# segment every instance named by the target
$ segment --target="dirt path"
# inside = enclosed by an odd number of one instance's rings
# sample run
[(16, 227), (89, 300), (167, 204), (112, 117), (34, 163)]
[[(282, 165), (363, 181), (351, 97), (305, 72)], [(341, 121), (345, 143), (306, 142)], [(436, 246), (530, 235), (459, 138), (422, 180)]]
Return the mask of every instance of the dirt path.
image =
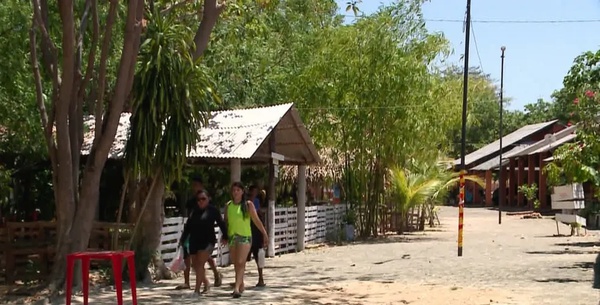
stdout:
[[(553, 220), (527, 220), (504, 216), (502, 225), (497, 225), (497, 212), (484, 209), (466, 209), (464, 257), (457, 257), (456, 238), (457, 210), (453, 208), (442, 208), (440, 217), (443, 226), (435, 230), (400, 238), (390, 238), (376, 242), (310, 250), (303, 253), (290, 254), (268, 260), (266, 272), (268, 287), (263, 289), (249, 289), (241, 299), (232, 301), (229, 286), (213, 289), (209, 295), (201, 298), (192, 296), (191, 292), (172, 290), (180, 281), (168, 281), (150, 288), (138, 288), (139, 304), (195, 304), (199, 303), (220, 304), (377, 304), (441, 305), (452, 304), (476, 305), (487, 304), (573, 304), (598, 304), (598, 292), (591, 289), (592, 268), (596, 253), (600, 252), (597, 232), (591, 232), (585, 237), (551, 237), (557, 232)], [(115, 304), (113, 291), (95, 291), (89, 304)], [(225, 284), (232, 280), (232, 268), (224, 268)], [(252, 285), (257, 278), (252, 265), (247, 281)], [(81, 304), (81, 297), (75, 297), (75, 304)], [(566, 233), (568, 228), (563, 225), (562, 230)], [(131, 296), (127, 290), (124, 297)]]

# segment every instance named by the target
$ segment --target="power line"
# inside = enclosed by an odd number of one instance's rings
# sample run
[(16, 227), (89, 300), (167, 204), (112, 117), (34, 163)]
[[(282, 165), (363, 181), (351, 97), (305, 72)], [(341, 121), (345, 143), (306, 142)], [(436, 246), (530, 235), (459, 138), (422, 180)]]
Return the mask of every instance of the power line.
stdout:
[(471, 31), (473, 36), (473, 40), (475, 45), (476, 52), (479, 62), (481, 73), (482, 71), (485, 75), (481, 59), (480, 54), (478, 47), (477, 40), (475, 35), (474, 28), (472, 22), (471, 23)]
[[(563, 20), (472, 20), (471, 23), (510, 24), (553, 24), (576, 23), (600, 23), (600, 19), (567, 19)], [(464, 19), (423, 19), (424, 21), (429, 22), (455, 23), (464, 23)], [(351, 15), (343, 15), (344, 17), (349, 18), (359, 18), (370, 17), (367, 15), (357, 15), (359, 16)]]
[[(570, 23), (600, 23), (600, 19), (583, 19), (579, 20), (573, 19), (575, 20), (472, 20), (472, 23), (498, 23), (505, 24), (509, 23), (516, 24), (547, 24)], [(461, 23), (465, 20), (453, 19), (424, 19), (425, 21), (430, 22), (442, 22), (457, 23)]]

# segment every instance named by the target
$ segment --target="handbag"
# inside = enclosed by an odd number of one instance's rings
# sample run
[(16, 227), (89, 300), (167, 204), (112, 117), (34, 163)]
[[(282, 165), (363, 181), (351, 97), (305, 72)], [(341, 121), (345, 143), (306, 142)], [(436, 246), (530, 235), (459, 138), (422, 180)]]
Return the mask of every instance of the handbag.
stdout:
[(167, 268), (171, 271), (175, 273), (181, 272), (181, 271), (185, 270), (186, 266), (184, 259), (183, 249), (180, 245), (177, 249), (175, 257), (168, 265)]

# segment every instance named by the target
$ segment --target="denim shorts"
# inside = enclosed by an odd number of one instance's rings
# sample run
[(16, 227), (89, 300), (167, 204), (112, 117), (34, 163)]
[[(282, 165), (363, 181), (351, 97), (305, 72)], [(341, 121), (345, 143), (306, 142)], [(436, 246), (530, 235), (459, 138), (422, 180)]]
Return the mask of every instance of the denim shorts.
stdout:
[(234, 246), (237, 244), (251, 244), (252, 242), (252, 237), (250, 236), (243, 236), (235, 234), (233, 236), (229, 237), (229, 246)]

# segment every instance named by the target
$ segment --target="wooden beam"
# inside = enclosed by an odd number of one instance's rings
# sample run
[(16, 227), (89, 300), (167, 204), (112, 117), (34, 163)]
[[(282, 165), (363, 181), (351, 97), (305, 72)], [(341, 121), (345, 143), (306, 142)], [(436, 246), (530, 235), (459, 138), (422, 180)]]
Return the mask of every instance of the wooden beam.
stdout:
[[(267, 257), (274, 257), (275, 251), (274, 253), (275, 243), (274, 239), (275, 231), (275, 210), (276, 190), (275, 161), (273, 158), (269, 164), (269, 177), (268, 200), (268, 217), (267, 215), (268, 224), (267, 228), (269, 241), (267, 251)], [(275, 152), (276, 144), (276, 132), (272, 132), (269, 138), (269, 143), (270, 153)]]
[(538, 184), (539, 192), (540, 208), (545, 208), (548, 206), (547, 197), (547, 185), (546, 176), (544, 172), (544, 170), (545, 162), (543, 161), (546, 157), (547, 153), (545, 152), (541, 152), (538, 157), (539, 157), (539, 167), (540, 169), (538, 173), (539, 173), (539, 182)]
[(510, 158), (509, 161), (509, 179), (508, 183), (509, 183), (508, 187), (509, 191), (508, 196), (508, 205), (511, 206), (515, 205), (516, 197), (515, 199), (517, 181), (516, 166), (516, 161), (514, 158)]
[(519, 187), (525, 184), (525, 158), (524, 156), (520, 156), (517, 161), (518, 165), (517, 178), (517, 190), (518, 193), (517, 198), (517, 205), (520, 206), (524, 206), (525, 204), (525, 198), (523, 193), (519, 192), (518, 191)]
[(241, 160), (239, 159), (231, 159), (230, 162), (230, 182), (232, 183), (241, 181), (241, 171), (242, 173), (241, 164)]
[(473, 200), (472, 204), (477, 205), (481, 204), (482, 203), (481, 199), (480, 192), (479, 193), (480, 188), (479, 184), (472, 182), (468, 182), (470, 183), (473, 194)]
[(499, 181), (499, 185), (498, 190), (499, 198), (498, 203), (499, 201), (499, 206), (503, 207), (507, 205), (507, 195), (506, 197), (507, 191), (506, 192), (507, 186), (508, 174), (507, 167), (505, 166), (501, 166), (500, 170), (502, 171), (502, 175), (503, 179)]
[(493, 178), (491, 170), (487, 170), (485, 173), (485, 205), (488, 206), (492, 206), (492, 196), (493, 192), (492, 187)]
[[(536, 162), (535, 155), (528, 155), (527, 166), (528, 164), (528, 174), (527, 172), (528, 178), (528, 184), (531, 185), (535, 183), (536, 183)], [(532, 209), (533, 209), (533, 201), (529, 201), (528, 203), (528, 207)]]

